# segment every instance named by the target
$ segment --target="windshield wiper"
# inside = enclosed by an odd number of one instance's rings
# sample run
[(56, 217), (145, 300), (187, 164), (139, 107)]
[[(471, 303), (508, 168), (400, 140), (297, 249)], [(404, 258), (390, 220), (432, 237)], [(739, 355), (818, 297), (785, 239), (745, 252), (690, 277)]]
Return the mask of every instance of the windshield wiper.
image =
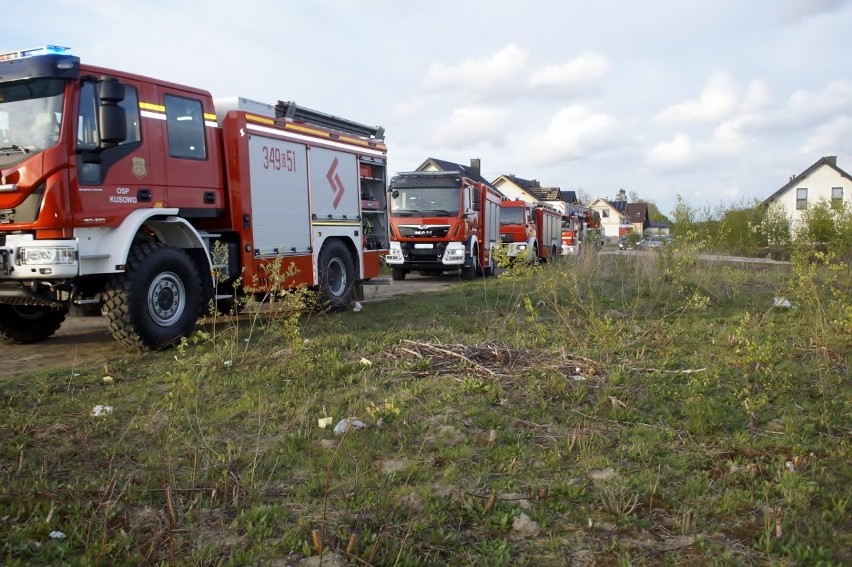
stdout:
[(427, 209), (420, 212), (425, 213), (436, 213), (435, 217), (436, 216), (450, 216), (450, 212), (446, 210), (440, 209)]
[(0, 151), (12, 150), (16, 150), (22, 153), (27, 154), (31, 151), (22, 146), (15, 144), (9, 144), (4, 146), (0, 147)]

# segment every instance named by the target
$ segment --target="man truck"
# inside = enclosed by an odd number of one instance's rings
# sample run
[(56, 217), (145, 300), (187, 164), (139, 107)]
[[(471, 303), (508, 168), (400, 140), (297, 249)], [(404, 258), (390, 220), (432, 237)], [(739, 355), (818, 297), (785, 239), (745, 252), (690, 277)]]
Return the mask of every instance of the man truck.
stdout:
[(468, 176), (459, 171), (411, 172), (397, 174), (391, 180), (389, 188), (390, 244), (385, 260), (391, 268), (393, 280), (403, 280), (412, 269), (427, 275), (437, 275), (450, 270), (457, 270), (463, 279), (471, 279), (478, 273), (485, 275), (493, 273), (496, 264), (491, 251), (498, 245), (501, 192), (478, 179), (478, 160), (473, 160), (472, 173)]

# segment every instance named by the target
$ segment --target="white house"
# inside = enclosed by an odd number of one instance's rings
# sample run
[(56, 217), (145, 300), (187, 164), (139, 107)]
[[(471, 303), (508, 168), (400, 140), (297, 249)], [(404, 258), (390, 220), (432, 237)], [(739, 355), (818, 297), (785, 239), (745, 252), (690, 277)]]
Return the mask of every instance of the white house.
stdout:
[(555, 210), (564, 216), (577, 206), (576, 191), (564, 191), (557, 187), (542, 187), (538, 180), (528, 180), (520, 178), (512, 174), (498, 176), (491, 184), (500, 191), (510, 200), (522, 200), (535, 205), (543, 204)]
[(610, 201), (600, 198), (596, 198), (589, 206), (590, 209), (599, 213), (601, 220), (601, 226), (607, 239), (617, 239), (633, 231), (633, 224), (627, 212), (627, 201)]
[(535, 204), (539, 204), (539, 198), (530, 190), (539, 186), (538, 180), (528, 180), (516, 177), (515, 175), (509, 174), (497, 177), (491, 184), (496, 188), (509, 200), (522, 200), (528, 203)]
[(784, 207), (791, 219), (794, 227), (801, 219), (802, 211), (820, 201), (824, 201), (835, 207), (852, 206), (852, 176), (838, 167), (836, 156), (826, 156), (819, 160), (799, 175), (792, 176), (789, 182), (760, 204), (764, 207), (777, 202)]

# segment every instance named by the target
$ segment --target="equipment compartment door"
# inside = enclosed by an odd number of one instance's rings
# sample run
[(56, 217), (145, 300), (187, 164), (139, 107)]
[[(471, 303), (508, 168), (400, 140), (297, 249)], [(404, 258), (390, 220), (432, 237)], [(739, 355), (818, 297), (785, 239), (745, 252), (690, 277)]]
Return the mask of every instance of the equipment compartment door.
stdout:
[(251, 192), (251, 205), (253, 221), (253, 240), (256, 255), (292, 254), (309, 252), (311, 245), (311, 235), (307, 178), (306, 146), (259, 136), (251, 136), (249, 140)]
[(314, 147), (311, 150), (311, 183), (313, 202), (313, 210), (318, 220), (341, 219), (354, 220), (360, 217), (360, 191), (356, 156), (352, 154)]

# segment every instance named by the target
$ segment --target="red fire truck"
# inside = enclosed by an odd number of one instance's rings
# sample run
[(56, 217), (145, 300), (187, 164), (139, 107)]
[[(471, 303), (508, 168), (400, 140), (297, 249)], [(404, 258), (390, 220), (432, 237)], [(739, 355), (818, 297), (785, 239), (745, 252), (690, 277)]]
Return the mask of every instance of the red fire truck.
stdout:
[[(379, 257), (388, 246), (385, 182), (386, 154), (382, 130), (287, 103), (268, 105), (239, 98), (215, 102), (207, 91), (123, 72), (84, 65), (65, 48), (49, 46), (0, 56), (0, 339), (24, 344), (52, 336), (68, 314), (105, 314), (114, 337), (126, 345), (147, 350), (169, 346), (192, 331), (197, 319), (214, 300), (227, 305), (238, 291), (263, 292), (271, 287), (305, 285), (318, 288), (330, 309), (343, 310), (359, 295), (361, 282), (379, 275)], [(268, 268), (278, 264), (286, 274), (283, 281)]]
[(398, 174), (391, 179), (389, 200), (391, 233), (389, 251), (384, 260), (392, 267), (392, 280), (403, 280), (411, 270), (437, 275), (445, 271), (459, 270), (463, 279), (471, 279), (478, 273), (491, 275), (496, 265), (491, 253), (498, 242), (501, 192), (479, 180), (478, 163), (474, 163), (468, 176), (460, 171), (412, 172)]
[(600, 213), (589, 209), (572, 210), (562, 217), (562, 254), (580, 254), (583, 245), (592, 244), (595, 249), (602, 247), (604, 240), (604, 231), (601, 225)]
[(507, 201), (501, 202), (500, 233), (501, 242), (505, 245), (508, 258), (526, 257), (534, 261), (552, 261), (556, 259), (561, 249), (562, 237), (561, 227), (562, 219), (561, 214), (554, 210), (543, 206), (530, 204), (522, 200)]

